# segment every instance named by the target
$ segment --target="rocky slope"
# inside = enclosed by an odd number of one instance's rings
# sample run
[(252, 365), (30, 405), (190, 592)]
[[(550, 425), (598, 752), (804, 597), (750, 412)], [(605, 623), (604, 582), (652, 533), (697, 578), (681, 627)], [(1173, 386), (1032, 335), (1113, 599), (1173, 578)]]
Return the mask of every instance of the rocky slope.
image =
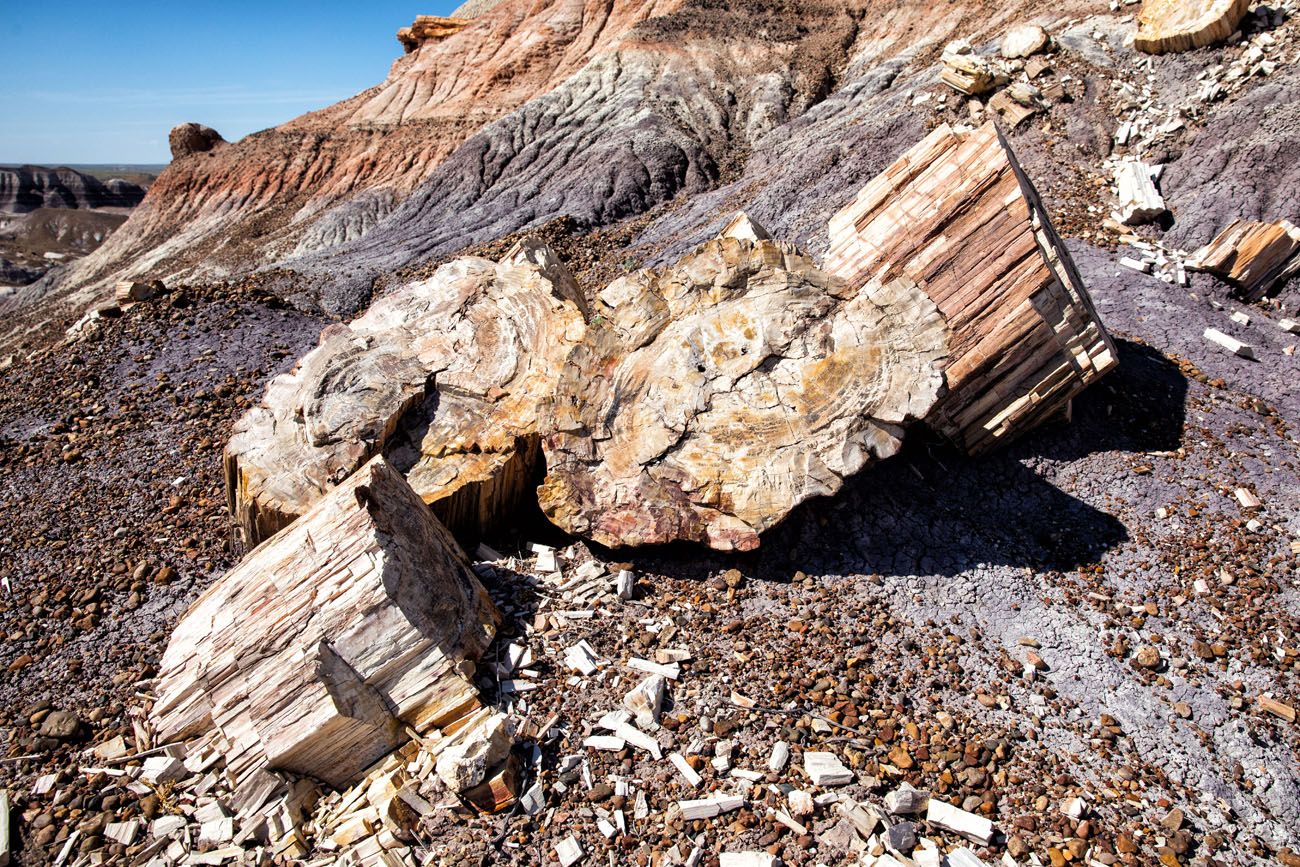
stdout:
[[(1178, 263), (1235, 219), (1294, 220), (1300, 194), (1296, 4), (1256, 7), (1229, 42), (1148, 57), (1133, 50), (1136, 5), (971, 1), (944, 4), (757, 2), (598, 3), (501, 0), (454, 34), (420, 42), (377, 88), (274, 130), (177, 159), (124, 228), (92, 257), (1, 302), (8, 338), (26, 334), (25, 349), (0, 358), (0, 515), (0, 666), (0, 777), (14, 794), (17, 856), (25, 863), (134, 857), (147, 839), (141, 824), (128, 844), (106, 836), (108, 824), (195, 813), (185, 787), (130, 788), (81, 750), (122, 740), (124, 751), (148, 744), (143, 718), (165, 640), (180, 613), (241, 555), (223, 496), (221, 452), (239, 417), (313, 345), (326, 322), (466, 248), (498, 259), (528, 226), (548, 238), (589, 292), (635, 266), (670, 263), (745, 208), (778, 237), (824, 256), (826, 222), (869, 179), (933, 127), (999, 114), (1118, 346), (1119, 370), (1076, 399), (1072, 424), (1047, 425), (988, 458), (966, 459), (941, 441), (919, 438), (835, 495), (803, 504), (751, 555), (722, 555), (689, 547), (614, 553), (573, 542), (531, 514), (518, 514), (475, 570), (506, 615), (488, 659), (506, 660), (515, 641), (535, 656), (526, 673), (480, 670), (485, 700), (545, 728), (519, 751), (541, 786), (540, 807), (491, 818), (442, 814), (399, 843), (435, 863), (548, 863), (571, 835), (593, 864), (609, 857), (642, 863), (717, 863), (716, 852), (763, 851), (791, 864), (843, 863), (848, 841), (828, 800), (793, 815), (796, 790), (879, 804), (904, 781), (990, 820), (1000, 833), (978, 846), (910, 813), (889, 816), (890, 829), (974, 848), (984, 863), (1251, 865), (1300, 863), (1300, 730), (1281, 708), (1300, 708), (1297, 336), (1280, 325), (1300, 306), (1300, 280), (1247, 305), (1207, 273), (1178, 278)], [(639, 748), (603, 753), (584, 744), (635, 681), (626, 659), (685, 650), (658, 736), (703, 778), (699, 785)], [(968, 98), (941, 81), (944, 44), (963, 37), (986, 59), (1013, 23), (1044, 25), (1053, 46), (1014, 72), (1035, 112), (1014, 126), (1000, 89)], [(1158, 187), (1169, 213), (1133, 231), (1110, 221), (1114, 160), (1134, 156), (1164, 167)], [(158, 276), (188, 288), (102, 319), (65, 347), (61, 331), (118, 274)], [(566, 580), (587, 560), (637, 573), (633, 599), (556, 580), (527, 543), (552, 542)], [(744, 808), (714, 818), (684, 819), (674, 804), (740, 786), (727, 764), (759, 774)], [(846, 788), (814, 788), (802, 771), (804, 750), (836, 752), (855, 772)], [(582, 639), (611, 663), (589, 677), (568, 668), (565, 652)], [(1250, 343), (1257, 361), (1233, 354), (1202, 337), (1210, 327)], [(791, 765), (768, 765), (778, 741), (791, 746)], [(621, 809), (631, 831), (603, 833)]]

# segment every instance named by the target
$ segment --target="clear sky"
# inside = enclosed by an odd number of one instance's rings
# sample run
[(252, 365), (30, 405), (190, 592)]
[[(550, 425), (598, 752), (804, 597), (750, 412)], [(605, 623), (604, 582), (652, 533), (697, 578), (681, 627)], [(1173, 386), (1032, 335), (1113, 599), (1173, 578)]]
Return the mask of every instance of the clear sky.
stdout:
[(191, 120), (213, 127), (229, 140), (276, 125), (309, 110), (323, 107), (382, 81), (402, 49), (393, 34), (420, 14), (448, 14), (460, 3), (441, 0), (362, 0), (358, 2), (306, 2), (227, 0), (191, 3), (90, 0), (0, 0), (0, 90), (4, 106), (0, 118), (0, 163), (164, 163), (170, 160), (166, 134), (176, 124)]

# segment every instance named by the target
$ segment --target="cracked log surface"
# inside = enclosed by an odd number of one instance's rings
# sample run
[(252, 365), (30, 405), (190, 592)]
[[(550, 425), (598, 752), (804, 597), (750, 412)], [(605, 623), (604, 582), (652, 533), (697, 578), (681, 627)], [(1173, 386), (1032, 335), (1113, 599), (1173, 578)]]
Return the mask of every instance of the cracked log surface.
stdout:
[(480, 708), (477, 690), (465, 672), (465, 661), (476, 661), (493, 637), (498, 614), (459, 548), (394, 468), (377, 456), (324, 498), (300, 521), (257, 548), (206, 591), (178, 623), (162, 660), (153, 715), (164, 743), (216, 730), (228, 741), (227, 768), (240, 781), (266, 769), (294, 771), (340, 786), (355, 782), (369, 765), (405, 741), (407, 725), (419, 732), (455, 724)]
[(454, 529), (475, 532), (483, 521), (513, 507), (528, 491), (538, 454), (535, 403), (551, 391), (568, 350), (584, 334), (583, 304), (572, 277), (546, 246), (530, 241), (515, 246), (498, 264), (482, 258), (462, 258), (440, 268), (432, 278), (396, 289), (351, 324), (327, 327), (319, 344), (294, 370), (272, 381), (261, 404), (239, 421), (225, 453), (229, 504), (249, 544), (256, 544), (288, 524), (371, 456), (384, 450), (417, 492)]
[(781, 521), (800, 501), (838, 491), (845, 477), (898, 450), (906, 423), (929, 412), (943, 386), (940, 371), (945, 351), (944, 323), (933, 303), (907, 279), (853, 289), (822, 271), (794, 247), (769, 240), (748, 226), (707, 243), (665, 272), (641, 271), (616, 281), (601, 292), (588, 339), (571, 354), (545, 421), (547, 477), (538, 494), (544, 512), (558, 526), (610, 546), (653, 544), (688, 539), (720, 549), (753, 549), (761, 532)]
[(1117, 364), (1113, 344), (1097, 317), (1078, 272), (1051, 225), (1035, 191), (998, 129), (990, 122), (974, 132), (960, 134), (943, 124), (872, 181), (830, 223), (831, 246), (824, 267), (854, 286), (903, 278), (913, 280), (935, 303), (949, 326), (949, 361), (945, 370), (948, 392), (926, 421), (968, 452), (979, 453), (1005, 442), (1066, 409), (1071, 398)]

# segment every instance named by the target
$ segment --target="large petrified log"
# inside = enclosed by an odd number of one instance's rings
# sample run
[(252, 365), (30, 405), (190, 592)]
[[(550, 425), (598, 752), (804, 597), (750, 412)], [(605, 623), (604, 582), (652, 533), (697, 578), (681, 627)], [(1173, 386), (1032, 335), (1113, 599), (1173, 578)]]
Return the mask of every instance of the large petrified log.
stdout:
[(909, 278), (936, 304), (949, 330), (949, 359), (945, 371), (948, 392), (924, 420), (972, 454), (1007, 441), (1066, 408), (1072, 397), (1117, 363), (1111, 341), (1099, 321), (1077, 271), (1051, 225), (1037, 195), (997, 128), (992, 123), (962, 135), (943, 125), (930, 134), (871, 182), (830, 223), (831, 244), (825, 269), (847, 280), (850, 287)]
[(350, 325), (331, 326), (293, 371), (273, 379), (260, 405), (240, 419), (225, 452), (229, 504), (249, 544), (256, 544), (289, 523), (374, 454), (384, 451), (447, 525), (457, 531), (475, 532), (483, 522), (509, 511), (530, 491), (539, 457), (536, 403), (551, 393), (567, 353), (584, 335), (584, 305), (572, 276), (546, 246), (530, 239), (515, 246), (498, 264), (482, 258), (463, 258), (443, 266), (431, 278), (392, 290)]
[(351, 325), (332, 327), (293, 372), (273, 380), (261, 405), (240, 421), (226, 453), (231, 506), (252, 542), (287, 524), (373, 454), (385, 453), (453, 530), (482, 530), (511, 513), (530, 488), (541, 451), (548, 473), (537, 495), (546, 514), (560, 527), (612, 546), (690, 540), (746, 550), (802, 500), (837, 491), (845, 477), (896, 451), (909, 423), (922, 420), (974, 454), (1005, 442), (1068, 407), (1070, 398), (1116, 363), (1112, 345), (1037, 197), (993, 124), (964, 135), (942, 126), (865, 187), (830, 224), (831, 248), (823, 268), (743, 217), (669, 269), (625, 275), (586, 300), (551, 252), (533, 241), (520, 244), (499, 264), (472, 258), (447, 264), (430, 280), (397, 289)]
[(369, 765), (407, 740), (406, 730), (454, 729), (483, 714), (468, 672), (494, 634), (497, 613), (455, 542), (394, 468), (377, 456), (323, 498), (295, 524), (257, 548), (202, 595), (176, 626), (162, 661), (153, 713), (161, 739), (173, 742), (216, 730), (228, 743), (225, 766), (235, 780), (251, 780), (269, 770), (294, 771), (340, 787), (358, 780)]
[(1144, 0), (1137, 22), (1137, 31), (1134, 38), (1134, 47), (1143, 52), (1154, 54), (1186, 51), (1226, 40), (1233, 34), (1250, 6), (1249, 0)]
[(807, 498), (837, 492), (845, 477), (898, 450), (906, 423), (927, 414), (942, 388), (940, 369), (945, 356), (944, 324), (933, 303), (906, 278), (853, 288), (823, 272), (793, 247), (766, 239), (748, 223), (738, 223), (664, 272), (642, 271), (615, 281), (600, 294), (587, 340), (573, 351), (544, 422), (547, 477), (538, 494), (545, 513), (556, 525), (608, 545), (635, 545), (689, 539), (722, 549), (756, 547), (760, 534)]

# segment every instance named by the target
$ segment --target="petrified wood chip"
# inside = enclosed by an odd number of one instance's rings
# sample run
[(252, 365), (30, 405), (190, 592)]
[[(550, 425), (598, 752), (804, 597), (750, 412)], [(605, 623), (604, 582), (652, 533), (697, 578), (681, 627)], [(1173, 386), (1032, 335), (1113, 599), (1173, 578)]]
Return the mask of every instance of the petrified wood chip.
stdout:
[(752, 549), (761, 534), (807, 498), (837, 492), (845, 477), (898, 450), (905, 423), (928, 413), (942, 387), (944, 324), (933, 303), (907, 279), (852, 288), (821, 271), (794, 248), (771, 240), (744, 220), (664, 272), (642, 271), (616, 281), (601, 292), (586, 342), (573, 350), (543, 421), (547, 476), (538, 494), (544, 511), (558, 526), (608, 545), (637, 545), (689, 539), (721, 549)]
[(1256, 300), (1274, 286), (1300, 271), (1300, 229), (1286, 219), (1270, 223), (1237, 219), (1233, 221), (1207, 245), (1196, 252), (1187, 265), (1193, 269), (1206, 271), (1236, 286), (1246, 300)]
[(230, 743), (225, 765), (238, 781), (264, 770), (291, 770), (341, 787), (357, 780), (369, 765), (406, 740), (406, 726), (421, 732), (453, 725), (479, 709), (477, 691), (465, 669), (483, 653), (495, 630), (497, 613), (454, 540), (396, 470), (377, 456), (319, 501), (295, 524), (261, 545), (208, 589), (179, 621), (162, 659), (153, 713), (161, 741), (169, 742), (216, 730)]
[(426, 502), (455, 530), (474, 531), (483, 518), (510, 508), (528, 492), (537, 458), (536, 401), (551, 393), (567, 351), (584, 335), (583, 302), (571, 275), (544, 244), (528, 239), (515, 246), (498, 264), (482, 258), (463, 258), (443, 266), (431, 278), (395, 289), (352, 323), (326, 328), (320, 343), (293, 371), (273, 379), (261, 403), (238, 422), (225, 454), (229, 503), (250, 546), (266, 538), (306, 511), (322, 495), (376, 453), (385, 452)]
[(830, 222), (831, 245), (824, 268), (854, 287), (910, 279), (935, 303), (948, 325), (947, 392), (925, 420), (971, 454), (1005, 442), (1067, 408), (1069, 399), (1116, 364), (1113, 346), (1097, 316), (1074, 265), (1051, 226), (1036, 193), (997, 128), (992, 123), (962, 135), (945, 125), (938, 128), (862, 189)]
[(1137, 31), (1134, 38), (1134, 47), (1141, 51), (1154, 54), (1185, 51), (1227, 40), (1237, 28), (1250, 5), (1249, 0), (1144, 0), (1137, 22)]

